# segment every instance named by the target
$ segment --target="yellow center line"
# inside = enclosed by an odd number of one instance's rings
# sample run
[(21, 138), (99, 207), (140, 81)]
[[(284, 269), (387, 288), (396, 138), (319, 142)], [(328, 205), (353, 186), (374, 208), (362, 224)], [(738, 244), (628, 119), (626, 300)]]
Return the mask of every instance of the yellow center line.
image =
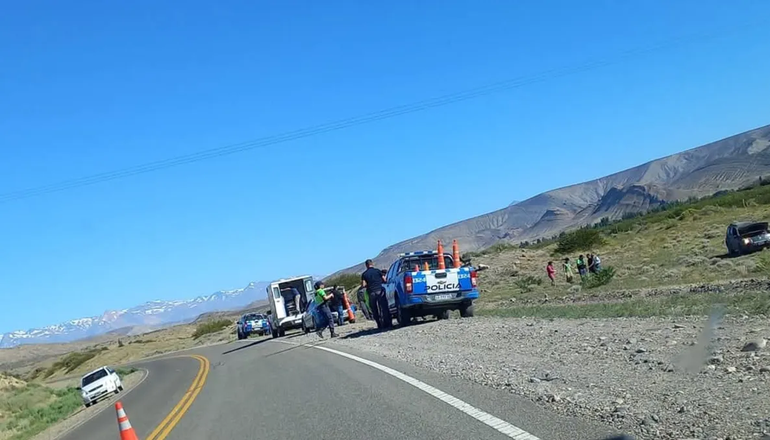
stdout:
[(200, 368), (194, 380), (182, 398), (158, 426), (151, 433), (146, 440), (163, 440), (179, 422), (187, 410), (200, 392), (206, 380), (210, 367), (208, 359), (203, 356), (197, 355), (180, 356), (181, 357), (190, 357), (200, 361)]

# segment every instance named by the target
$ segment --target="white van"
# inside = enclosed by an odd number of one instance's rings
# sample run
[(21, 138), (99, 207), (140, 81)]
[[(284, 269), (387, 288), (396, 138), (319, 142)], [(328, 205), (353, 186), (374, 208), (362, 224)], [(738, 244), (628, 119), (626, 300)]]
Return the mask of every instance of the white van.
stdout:
[(273, 338), (284, 336), (287, 329), (302, 328), (302, 317), (314, 293), (313, 280), (312, 276), (306, 275), (272, 281), (266, 288), (268, 301), (270, 305), (269, 319), (271, 332)]

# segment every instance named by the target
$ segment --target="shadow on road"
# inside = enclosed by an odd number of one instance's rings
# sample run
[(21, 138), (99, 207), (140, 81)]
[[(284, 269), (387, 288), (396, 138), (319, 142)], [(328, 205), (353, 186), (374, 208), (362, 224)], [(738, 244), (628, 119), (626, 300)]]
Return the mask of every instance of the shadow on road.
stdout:
[[(385, 329), (381, 329), (373, 328), (362, 330), (348, 334), (344, 336), (340, 336), (340, 339), (353, 339), (372, 335), (384, 332), (396, 330), (403, 327), (395, 325)], [(412, 327), (428, 324), (432, 322), (437, 322), (434, 320), (429, 319), (425, 320), (413, 320), (409, 326)]]
[(269, 340), (270, 339), (267, 338), (263, 339), (257, 340), (251, 343), (239, 346), (230, 350), (223, 352), (222, 355), (226, 355), (234, 352), (252, 347), (260, 344), (265, 342)]

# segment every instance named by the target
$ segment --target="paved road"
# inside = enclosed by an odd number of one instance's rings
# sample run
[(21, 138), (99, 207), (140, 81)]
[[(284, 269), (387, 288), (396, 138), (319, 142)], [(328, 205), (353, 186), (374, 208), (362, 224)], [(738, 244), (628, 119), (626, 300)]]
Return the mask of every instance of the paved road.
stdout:
[[(210, 363), (210, 369), (201, 367), (205, 362), (188, 357), (154, 360), (141, 365), (150, 372), (146, 380), (122, 399), (130, 420), (142, 440), (196, 440), (252, 438), (318, 439), (366, 438), (371, 440), (416, 438), (433, 439), (503, 439), (510, 438), (478, 420), (436, 397), (380, 369), (340, 355), (312, 347), (281, 343), (267, 339), (250, 339), (188, 352), (204, 356)], [(508, 392), (495, 390), (458, 379), (423, 371), (399, 362), (341, 348), (332, 344), (319, 345), (371, 361), (434, 387), (543, 440), (598, 439), (607, 434), (606, 428), (553, 414)], [(66, 436), (66, 440), (103, 440), (117, 437), (117, 425), (114, 410), (109, 408)], [(206, 379), (198, 395), (189, 387), (203, 375)], [(177, 408), (178, 423), (166, 416)]]

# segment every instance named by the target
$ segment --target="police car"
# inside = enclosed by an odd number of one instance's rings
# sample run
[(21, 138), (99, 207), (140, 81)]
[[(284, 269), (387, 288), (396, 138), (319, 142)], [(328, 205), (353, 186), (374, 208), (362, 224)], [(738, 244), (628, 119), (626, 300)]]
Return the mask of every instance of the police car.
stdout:
[(472, 317), (474, 313), (473, 301), (479, 298), (477, 283), (477, 270), (469, 266), (454, 267), (454, 260), (451, 254), (445, 253), (441, 256), (444, 260), (445, 269), (439, 269), (439, 251), (419, 251), (400, 254), (398, 258), (390, 267), (387, 273), (385, 289), (391, 313), (395, 315), (399, 325), (408, 325), (414, 317), (434, 316), (438, 319), (447, 319), (451, 310), (459, 310), (461, 317)]

